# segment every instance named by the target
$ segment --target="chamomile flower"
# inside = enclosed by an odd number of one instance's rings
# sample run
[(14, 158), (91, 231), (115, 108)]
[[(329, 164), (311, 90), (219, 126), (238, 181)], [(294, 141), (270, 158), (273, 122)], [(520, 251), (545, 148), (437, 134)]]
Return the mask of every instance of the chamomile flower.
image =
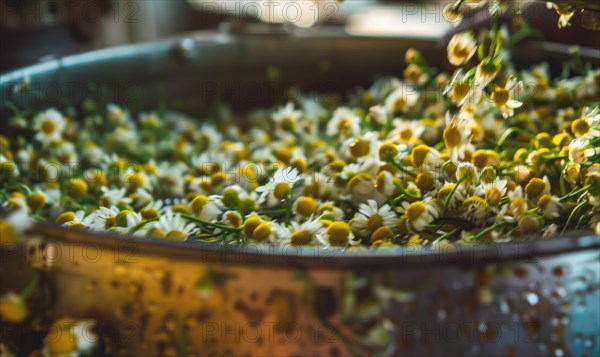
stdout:
[(437, 212), (433, 206), (426, 203), (428, 202), (420, 201), (416, 201), (411, 203), (404, 202), (401, 211), (403, 215), (398, 223), (405, 226), (400, 228), (404, 228), (411, 232), (417, 233), (423, 231), (429, 223), (430, 224), (437, 216)]
[(24, 236), (25, 231), (30, 227), (33, 221), (29, 216), (28, 211), (20, 210), (8, 214), (0, 216), (0, 247), (12, 246), (21, 240)]
[(387, 96), (385, 102), (385, 106), (388, 112), (392, 115), (403, 113), (414, 105), (415, 105), (419, 98), (419, 93), (417, 89), (413, 86), (408, 84), (402, 83), (393, 91)]
[(83, 229), (88, 228), (89, 220), (87, 220), (85, 216), (86, 216), (85, 211), (81, 210), (77, 210), (65, 223), (64, 221), (63, 226), (70, 228)]
[(74, 356), (87, 355), (93, 352), (97, 345), (99, 339), (95, 331), (96, 322), (93, 320), (76, 320), (69, 318), (60, 318), (52, 323), (51, 332), (44, 340), (43, 355), (52, 357), (65, 356)]
[(501, 112), (504, 118), (510, 117), (514, 115), (514, 109), (521, 107), (523, 103), (516, 99), (519, 93), (523, 91), (523, 86), (522, 82), (518, 81), (515, 77), (511, 76), (507, 81), (504, 87), (496, 87), (491, 94), (490, 98), (496, 106)]
[(290, 245), (295, 247), (312, 245), (313, 244), (322, 242), (323, 240), (322, 236), (325, 230), (322, 223), (315, 217), (311, 217), (301, 224), (295, 221), (292, 221), (289, 227), (289, 234), (281, 243), (283, 246)]
[(378, 229), (384, 226), (392, 229), (396, 227), (398, 218), (392, 208), (387, 204), (385, 204), (380, 207), (375, 200), (367, 200), (367, 203), (360, 204), (358, 211), (354, 216), (351, 226), (354, 233), (360, 237), (368, 237)]
[(222, 211), (215, 201), (220, 197), (214, 197), (210, 198), (204, 195), (198, 195), (190, 202), (190, 206), (192, 211), (199, 219), (210, 222), (217, 219), (217, 218), (222, 212)]
[(443, 133), (443, 139), (446, 146), (447, 153), (452, 161), (457, 161), (459, 157), (460, 151), (470, 144), (471, 130), (465, 117), (466, 116), (460, 114), (452, 117), (447, 112), (446, 121), (447, 125)]
[(47, 145), (56, 140), (60, 139), (62, 133), (65, 128), (66, 121), (62, 114), (57, 109), (49, 109), (42, 112), (37, 115), (34, 120), (34, 126), (37, 132), (36, 139), (46, 145)]
[(356, 240), (350, 226), (345, 222), (331, 222), (325, 229), (322, 235), (318, 235), (317, 237), (324, 246), (345, 247), (349, 245), (356, 245), (360, 243), (360, 241)]
[(340, 107), (334, 111), (333, 116), (328, 122), (326, 130), (326, 134), (329, 136), (343, 137), (358, 136), (360, 129), (360, 117), (353, 111), (349, 108), (345, 107)]
[(100, 198), (100, 206), (107, 207), (115, 206), (121, 204), (127, 205), (132, 202), (131, 198), (127, 197), (125, 188), (119, 188), (121, 189), (114, 188), (116, 189), (111, 189), (105, 190)]
[(499, 203), (501, 199), (505, 196), (507, 189), (507, 181), (500, 179), (496, 179), (491, 182), (483, 182), (478, 186), (477, 193), (479, 196), (483, 196), (488, 205), (492, 207), (496, 207)]
[(466, 32), (464, 33), (456, 34), (451, 38), (449, 43), (447, 47), (448, 59), (451, 64), (458, 67), (468, 62), (475, 53), (477, 46), (477, 44), (471, 33)]
[(108, 208), (101, 206), (95, 211), (89, 215), (86, 219), (87, 226), (91, 229), (101, 231), (106, 231), (110, 229), (115, 226), (116, 222), (117, 216), (121, 211), (115, 206)]
[(286, 132), (294, 132), (296, 129), (301, 118), (303, 114), (301, 110), (294, 110), (294, 103), (288, 102), (287, 104), (276, 111), (272, 115), (272, 120), (277, 124), (277, 129)]
[(298, 172), (297, 169), (288, 167), (289, 168), (280, 167), (274, 174), (267, 184), (259, 187), (254, 190), (260, 195), (258, 200), (259, 204), (267, 203), (270, 206), (274, 205), (282, 200), (290, 194), (295, 183), (299, 181), (301, 177)]
[(560, 198), (554, 195), (544, 194), (538, 200), (537, 205), (540, 211), (545, 218), (550, 219), (559, 218), (563, 211), (563, 205), (560, 201)]
[(158, 222), (152, 225), (149, 232), (152, 237), (163, 238), (168, 240), (185, 241), (197, 231), (195, 224), (186, 222), (179, 213), (168, 212), (161, 216)]

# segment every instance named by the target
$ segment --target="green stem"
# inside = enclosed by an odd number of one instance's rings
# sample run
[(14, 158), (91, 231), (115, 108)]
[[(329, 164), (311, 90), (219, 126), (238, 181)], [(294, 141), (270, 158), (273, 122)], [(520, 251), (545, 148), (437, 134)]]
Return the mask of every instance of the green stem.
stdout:
[(230, 232), (237, 232), (241, 231), (242, 228), (236, 228), (216, 223), (215, 223), (204, 221), (193, 216), (185, 214), (181, 214), (181, 217), (188, 220), (198, 224), (215, 228), (217, 228)]
[(30, 281), (27, 286), (23, 289), (21, 293), (19, 294), (22, 299), (25, 300), (29, 297), (37, 285), (39, 280), (39, 276), (37, 271), (33, 271), (32, 277)]
[(289, 225), (290, 218), (293, 204), (291, 198), (290, 194), (286, 195), (285, 201), (286, 209), (284, 221), (285, 221), (286, 225)]
[(573, 197), (578, 195), (583, 192), (591, 188), (591, 185), (586, 185), (579, 189), (575, 190), (572, 191), (565, 196), (564, 196), (558, 201), (563, 202), (567, 201)]
[(433, 241), (433, 244), (437, 243), (445, 239), (447, 239), (453, 236), (461, 230), (461, 229), (459, 226), (451, 231), (444, 234), (440, 236)]
[(477, 240), (481, 239), (484, 235), (498, 228), (504, 226), (513, 225), (517, 222), (499, 222), (478, 232), (473, 238), (473, 240)]
[(461, 183), (466, 179), (468, 175), (464, 175), (464, 176), (460, 178), (451, 191), (446, 199), (444, 206), (443, 216), (446, 216), (449, 204), (456, 191)]
[(502, 147), (504, 143), (508, 138), (508, 137), (514, 133), (517, 133), (525, 135), (531, 138), (534, 136), (530, 133), (522, 129), (516, 127), (512, 127), (508, 129), (507, 129), (499, 140), (497, 145), (496, 146), (496, 150), (498, 150)]
[(401, 184), (397, 183), (394, 185), (399, 188), (403, 195), (400, 196), (407, 196), (414, 199), (418, 200), (421, 199), (421, 195), (417, 196), (411, 193), (410, 193), (403, 188)]
[(130, 228), (129, 232), (128, 232), (130, 235), (136, 232), (146, 225), (146, 224), (160, 220), (159, 219), (159, 217), (154, 217), (156, 218), (153, 218), (145, 220), (142, 221)]
[(565, 232), (565, 231), (573, 217), (576, 211), (577, 211), (588, 203), (587, 200), (584, 200), (575, 207), (571, 212), (566, 222), (561, 231), (561, 237)]
[(564, 197), (567, 193), (566, 188), (566, 184), (564, 176), (565, 176), (565, 171), (564, 169), (561, 173), (559, 181), (561, 196), (562, 197)]
[(452, 6), (453, 11), (458, 11), (464, 2), (466, 0), (458, 0), (453, 6), (453, 8)]
[(389, 162), (396, 168), (402, 172), (412, 177), (416, 177), (416, 174), (406, 169), (401, 165), (393, 158), (390, 158)]

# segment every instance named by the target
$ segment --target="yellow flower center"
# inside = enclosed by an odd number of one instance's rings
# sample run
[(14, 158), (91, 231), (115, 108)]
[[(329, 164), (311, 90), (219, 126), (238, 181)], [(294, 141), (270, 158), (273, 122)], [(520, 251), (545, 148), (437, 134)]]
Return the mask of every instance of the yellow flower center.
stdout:
[(431, 189), (433, 187), (434, 183), (434, 178), (432, 173), (428, 171), (426, 171), (417, 175), (415, 182), (415, 183), (419, 189), (423, 191), (427, 191)]
[(302, 173), (306, 171), (308, 165), (307, 164), (305, 159), (300, 157), (290, 161), (290, 166), (297, 169), (299, 173)]
[(49, 119), (45, 119), (41, 121), (40, 126), (40, 130), (45, 134), (49, 135), (54, 133), (57, 128), (56, 124), (53, 120)]
[(147, 208), (142, 208), (140, 211), (142, 218), (146, 219), (146, 220), (158, 217), (158, 212), (155, 208), (149, 207), (145, 207)]
[(525, 188), (525, 191), (529, 198), (532, 199), (539, 197), (544, 191), (546, 186), (543, 180), (539, 178), (532, 178)]
[(332, 222), (328, 227), (326, 232), (329, 238), (329, 243), (334, 246), (347, 246), (351, 232), (350, 227), (346, 222)]
[(243, 227), (244, 233), (246, 237), (251, 238), (253, 235), (254, 230), (262, 223), (262, 221), (259, 217), (255, 216), (251, 216), (245, 220)]
[(184, 233), (178, 230), (171, 230), (173, 231), (169, 231), (166, 235), (166, 239), (179, 241), (183, 241), (186, 237)]
[(65, 223), (73, 221), (75, 219), (75, 215), (74, 212), (70, 211), (68, 211), (59, 215), (56, 220), (56, 223), (61, 225)]
[(425, 145), (417, 145), (412, 151), (411, 157), (413, 165), (417, 168), (420, 168), (425, 162), (425, 160), (429, 152), (429, 146)]
[(392, 231), (389, 227), (385, 226), (379, 228), (372, 234), (370, 239), (371, 243), (374, 243), (380, 241), (387, 241), (393, 238), (394, 235)]
[(407, 207), (406, 214), (409, 220), (413, 220), (417, 219), (423, 214), (426, 212), (426, 207), (424, 203), (420, 201), (417, 201), (412, 203)]
[(405, 108), (407, 104), (407, 102), (403, 97), (399, 97), (394, 101), (393, 108), (393, 112), (396, 113), (402, 112)]
[(487, 207), (487, 204), (485, 200), (480, 197), (474, 196), (467, 198), (463, 203), (464, 206), (485, 207)]
[(232, 226), (237, 228), (238, 227), (242, 224), (240, 215), (233, 213), (235, 212), (230, 212), (225, 215), (224, 219), (227, 219), (228, 221)]
[(208, 197), (204, 195), (198, 195), (193, 199), (191, 203), (191, 207), (194, 213), (200, 213), (209, 201)]
[(421, 70), (419, 66), (413, 63), (414, 64), (410, 64), (405, 68), (404, 73), (404, 75), (407, 80), (408, 81), (412, 83), (417, 83), (418, 82), (421, 75)]
[(317, 207), (317, 203), (314, 199), (310, 197), (303, 196), (299, 198), (297, 205), (297, 212), (305, 216), (309, 216), (314, 213)]
[(387, 162), (394, 158), (398, 153), (398, 151), (397, 146), (390, 142), (385, 142), (380, 146), (378, 151), (379, 157), (382, 161), (386, 161)]
[(545, 194), (541, 196), (538, 201), (537, 204), (540, 209), (544, 210), (550, 202), (551, 200), (551, 196), (547, 194)]
[(580, 118), (575, 120), (574, 120), (571, 125), (572, 132), (577, 136), (582, 136), (586, 134), (590, 129), (590, 127), (588, 123), (585, 119)]
[(287, 182), (280, 182), (276, 184), (274, 191), (274, 195), (277, 199), (281, 200), (285, 198), (291, 191), (291, 185)]
[(78, 198), (83, 196), (87, 194), (88, 188), (88, 186), (84, 179), (73, 179), (68, 183), (67, 188), (67, 193), (70, 197), (74, 198)]
[(12, 227), (8, 220), (0, 220), (0, 247), (4, 246), (8, 246), (14, 244), (15, 242), (15, 238), (14, 236)]
[(502, 197), (502, 195), (499, 189), (495, 187), (492, 187), (487, 190), (486, 189), (485, 198), (486, 202), (491, 206), (497, 206), (499, 202)]
[(150, 232), (150, 236), (156, 238), (163, 238), (166, 236), (166, 232), (163, 230), (159, 228), (155, 228)]
[(297, 230), (292, 233), (290, 238), (291, 240), (291, 245), (296, 246), (300, 246), (307, 245), (312, 240), (312, 236), (311, 235), (308, 231), (304, 230)]
[(506, 105), (509, 99), (509, 95), (508, 91), (504, 88), (497, 88), (492, 92), (491, 97), (492, 101), (498, 106), (500, 107)]
[(457, 82), (453, 87), (450, 93), (449, 94), (450, 99), (454, 102), (459, 102), (463, 100), (467, 95), (471, 89), (471, 84), (467, 82)]
[(283, 130), (291, 132), (294, 131), (296, 124), (295, 120), (293, 118), (289, 117), (286, 117), (282, 120), (281, 125)]
[(35, 211), (41, 208), (45, 205), (46, 201), (46, 196), (41, 193), (37, 192), (33, 192), (26, 200), (28, 205), (31, 210)]
[(580, 165), (578, 164), (568, 164), (565, 168), (564, 172), (565, 172), (564, 176), (566, 181), (570, 184), (574, 184), (579, 176), (580, 172)]
[(351, 153), (354, 157), (362, 157), (368, 154), (369, 152), (369, 142), (366, 140), (362, 138), (357, 138), (355, 141), (350, 144), (349, 149)]
[(400, 134), (400, 139), (404, 141), (406, 141), (410, 140), (413, 136), (413, 132), (410, 128), (406, 128), (402, 130), (401, 130), (399, 134)]
[(226, 173), (221, 171), (220, 171), (211, 175), (211, 184), (213, 187), (222, 184), (226, 179)]
[(127, 184), (131, 186), (133, 188), (138, 188), (143, 186), (144, 184), (144, 180), (143, 176), (139, 173), (135, 172), (128, 175), (127, 174), (126, 180)]
[(59, 330), (58, 332), (51, 334), (46, 340), (46, 345), (51, 355), (56, 356), (67, 356), (72, 354), (76, 349), (77, 344), (77, 340), (76, 336), (72, 333), (72, 326), (64, 326), (64, 323), (61, 322), (62, 319), (57, 321), (52, 325)]
[(182, 204), (176, 204), (170, 209), (175, 213), (180, 213), (185, 214), (189, 213), (189, 209), (186, 205)]
[(80, 222), (76, 222), (69, 225), (69, 228), (76, 229), (84, 229), (86, 228), (84, 224)]
[(22, 321), (26, 318), (28, 312), (23, 300), (20, 296), (13, 293), (6, 294), (8, 295), (0, 297), (0, 316), (6, 321), (12, 323), (18, 323)]
[(483, 182), (490, 183), (494, 182), (497, 176), (496, 171), (496, 169), (492, 166), (487, 166), (483, 168), (481, 172), (480, 177)]
[(264, 222), (266, 223), (262, 223), (256, 227), (252, 234), (252, 239), (256, 241), (262, 241), (268, 238), (268, 236), (272, 233), (272, 229), (270, 223)]
[(452, 149), (460, 146), (462, 137), (461, 133), (458, 127), (454, 125), (450, 125), (444, 129), (443, 136), (444, 141), (447, 147)]
[(383, 226), (383, 218), (378, 214), (372, 214), (367, 220), (367, 226), (370, 231), (374, 231)]
[(338, 126), (337, 128), (339, 133), (343, 133), (350, 125), (350, 121), (346, 118), (344, 118), (339, 121)]
[(116, 216), (114, 215), (110, 216), (107, 216), (105, 219), (105, 229), (109, 229), (113, 227), (116, 223)]

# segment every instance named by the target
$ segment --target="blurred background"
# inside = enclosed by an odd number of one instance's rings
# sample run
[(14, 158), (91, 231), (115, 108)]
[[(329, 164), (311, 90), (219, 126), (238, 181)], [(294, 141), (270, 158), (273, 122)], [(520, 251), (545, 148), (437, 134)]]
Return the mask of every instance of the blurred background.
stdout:
[[(348, 0), (341, 2), (334, 0), (299, 0), (293, 1), (277, 0), (104, 0), (1, 0), (0, 5), (0, 67), (1, 72), (69, 54), (97, 48), (171, 37), (184, 32), (205, 29), (219, 29), (223, 31), (243, 31), (247, 24), (272, 23), (290, 23), (290, 27), (307, 27), (318, 26), (322, 29), (339, 30), (362, 36), (398, 36), (441, 37), (456, 29), (442, 14), (443, 7), (451, 1)], [(505, 16), (509, 17), (520, 11), (524, 14), (532, 26), (541, 29), (547, 40), (566, 43), (577, 43), (585, 47), (600, 48), (600, 36), (592, 28), (600, 28), (600, 0), (588, 1), (569, 1), (586, 11), (576, 11), (570, 26), (560, 31), (556, 29), (557, 16), (554, 10), (547, 9), (545, 1), (500, 1), (510, 7)], [(474, 15), (465, 18), (465, 25), (476, 23), (482, 19)]]

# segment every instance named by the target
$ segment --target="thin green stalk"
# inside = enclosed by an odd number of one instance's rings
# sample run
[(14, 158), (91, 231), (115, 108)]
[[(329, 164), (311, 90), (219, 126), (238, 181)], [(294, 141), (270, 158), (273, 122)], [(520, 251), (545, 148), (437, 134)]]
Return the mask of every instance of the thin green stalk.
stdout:
[(464, 175), (466, 176), (461, 177), (455, 185), (449, 194), (445, 201), (444, 206), (443, 216), (446, 216), (449, 204), (456, 191), (461, 183), (466, 179), (468, 175)]
[(37, 271), (34, 270), (30, 281), (25, 288), (21, 291), (20, 296), (23, 300), (26, 300), (31, 294), (35, 288), (38, 284), (39, 279), (39, 275)]
[(473, 235), (473, 240), (477, 240), (481, 239), (484, 235), (498, 228), (504, 226), (513, 225), (517, 222), (512, 221), (514, 222), (500, 222), (493, 225), (484, 229), (479, 232), (474, 236)]
[(392, 157), (389, 161), (393, 166), (402, 172), (412, 177), (416, 177), (416, 174), (406, 169), (401, 165), (393, 158)]
[(220, 229), (229, 232), (237, 232), (241, 231), (242, 228), (236, 228), (216, 223), (208, 222), (187, 214), (181, 214), (181, 217), (187, 220), (191, 221), (200, 225), (207, 226)]
[(588, 203), (587, 200), (584, 200), (575, 207), (571, 212), (562, 230), (560, 235), (562, 236), (566, 230), (576, 211), (577, 211)]
[(159, 217), (155, 217), (150, 219), (144, 220), (135, 225), (131, 227), (128, 233), (131, 235), (132, 234), (133, 234), (142, 228), (147, 224), (153, 222), (155, 222), (159, 220)]
[(447, 239), (453, 236), (461, 230), (461, 229), (459, 226), (451, 231), (444, 234), (440, 236), (433, 241), (434, 244), (439, 242), (445, 239)]
[(570, 200), (573, 197), (578, 195), (583, 192), (590, 189), (591, 187), (591, 185), (586, 185), (579, 189), (575, 190), (575, 189), (570, 192), (565, 196), (564, 196), (558, 201), (563, 202)]

